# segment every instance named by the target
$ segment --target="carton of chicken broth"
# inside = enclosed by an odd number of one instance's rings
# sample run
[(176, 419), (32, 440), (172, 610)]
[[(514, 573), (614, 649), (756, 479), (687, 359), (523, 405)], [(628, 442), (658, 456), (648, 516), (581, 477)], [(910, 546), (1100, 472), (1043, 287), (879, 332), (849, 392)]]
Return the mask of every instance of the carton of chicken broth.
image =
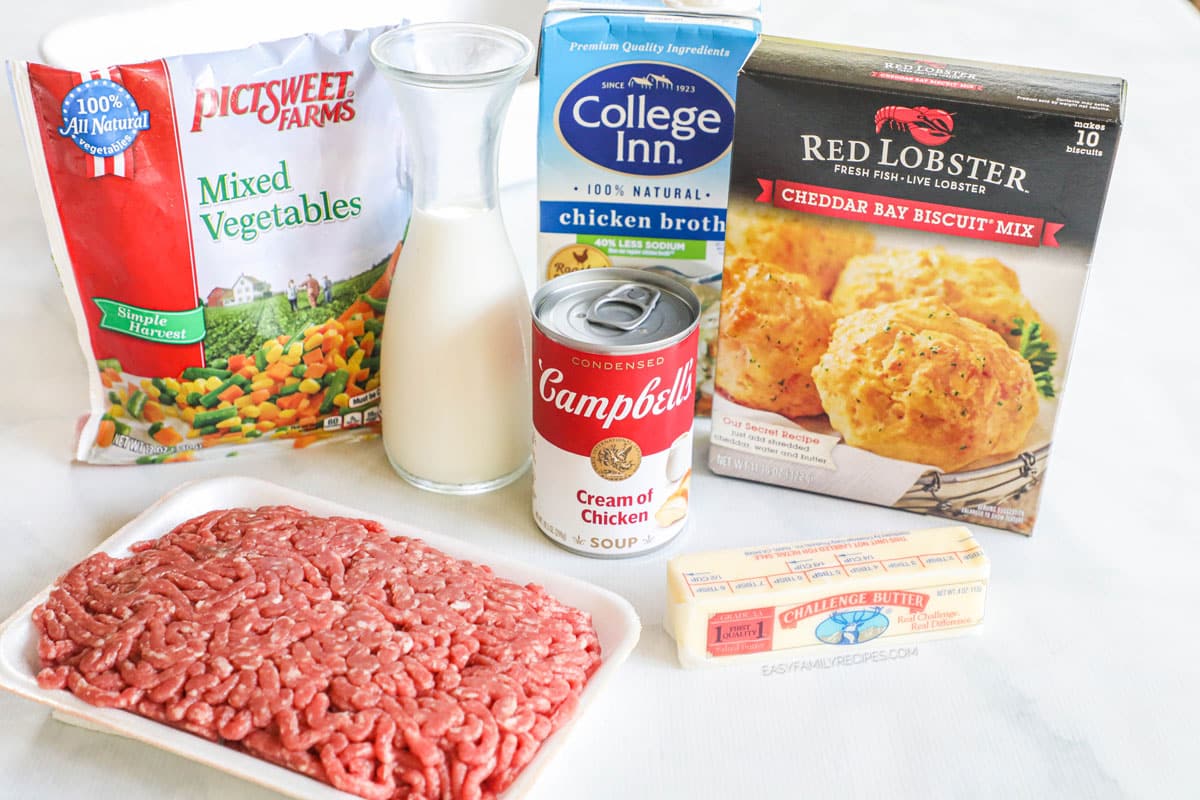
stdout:
[(741, 70), (731, 172), (725, 266), (715, 376), (710, 464), (715, 472), (1028, 533), (1033, 530), (1080, 303), (1122, 123), (1125, 83), (1118, 79), (848, 48), (764, 36)]
[(595, 267), (645, 267), (686, 280), (697, 293), (703, 305), (697, 399), (702, 412), (711, 400), (711, 342), (715, 336), (725, 229), (726, 202), (737, 71), (754, 44), (760, 27), (757, 1), (605, 0), (590, 2), (554, 1), (548, 4), (541, 33), (538, 153), (540, 217), (538, 247), (539, 283), (568, 272)]

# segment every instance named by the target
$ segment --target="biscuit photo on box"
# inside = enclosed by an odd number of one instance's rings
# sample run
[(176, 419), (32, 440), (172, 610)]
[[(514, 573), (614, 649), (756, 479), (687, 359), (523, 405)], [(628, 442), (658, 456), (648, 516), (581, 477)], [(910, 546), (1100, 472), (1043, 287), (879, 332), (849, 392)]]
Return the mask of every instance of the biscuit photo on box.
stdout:
[(736, 257), (727, 269), (732, 285), (726, 292), (721, 317), (717, 354), (716, 386), (740, 405), (771, 411), (791, 418), (822, 414), (821, 402), (812, 378), (812, 369), (828, 346), (830, 333), (836, 318), (833, 306), (819, 296), (815, 283), (803, 274), (786, 272), (777, 267)]
[(885, 456), (934, 466), (952, 472), (985, 457), (1014, 454), (1023, 444), (1038, 415), (1038, 397), (1031, 366), (995, 332), (937, 302), (915, 297), (858, 311), (837, 321), (829, 347), (812, 373), (831, 426), (851, 445)]
[(941, 247), (919, 250), (894, 249), (854, 257), (845, 265), (832, 292), (831, 301), (842, 316), (858, 310), (906, 298), (922, 297), (942, 301), (962, 316), (983, 324), (1002, 336), (1012, 347), (1019, 344), (1021, 335), (1013, 333), (1015, 320), (1041, 323), (1040, 316), (1023, 294), (1016, 272), (995, 258), (969, 259), (949, 253)]
[(849, 259), (872, 251), (875, 243), (873, 235), (865, 225), (835, 220), (809, 218), (764, 206), (737, 201), (731, 203), (728, 215), (726, 246), (726, 267), (728, 271), (731, 258), (741, 256), (774, 265), (787, 272), (807, 276), (813, 283), (817, 296), (828, 299)]

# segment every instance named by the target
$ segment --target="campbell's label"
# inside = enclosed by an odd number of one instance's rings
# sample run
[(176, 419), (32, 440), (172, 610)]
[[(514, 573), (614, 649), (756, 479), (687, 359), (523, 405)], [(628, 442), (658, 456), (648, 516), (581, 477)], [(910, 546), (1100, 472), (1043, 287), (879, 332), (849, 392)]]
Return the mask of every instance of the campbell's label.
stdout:
[(654, 549), (668, 542), (685, 528), (689, 506), (697, 330), (673, 344), (634, 355), (596, 354), (555, 342), (535, 325), (533, 341), (534, 517), (544, 532), (564, 547), (590, 555), (627, 556)]
[[(566, 347), (548, 338), (541, 342), (534, 359), (534, 421), (541, 433), (562, 449), (582, 455), (589, 453), (597, 440), (611, 435), (615, 430), (638, 441), (642, 448), (657, 451), (669, 446), (681, 426), (691, 426), (694, 387), (695, 335), (663, 352), (625, 356), (591, 354)], [(682, 349), (691, 340), (693, 353)]]
[(593, 164), (613, 171), (634, 175), (662, 176), (692, 171), (713, 163), (728, 151), (732, 141), (734, 108), (732, 99), (720, 86), (694, 70), (659, 62), (632, 61), (593, 71), (576, 82), (559, 101), (555, 124), (560, 137), (572, 151)]

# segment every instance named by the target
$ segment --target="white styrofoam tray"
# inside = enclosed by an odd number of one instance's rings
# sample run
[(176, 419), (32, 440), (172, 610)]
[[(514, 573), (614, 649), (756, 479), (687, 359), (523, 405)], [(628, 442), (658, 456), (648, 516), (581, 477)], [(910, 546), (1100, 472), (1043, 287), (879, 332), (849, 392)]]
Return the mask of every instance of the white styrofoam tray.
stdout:
[[(186, 520), (212, 509), (284, 504), (292, 505), (314, 514), (378, 519), (393, 534), (420, 538), (452, 556), (490, 565), (497, 576), (523, 584), (536, 582), (561, 601), (590, 613), (601, 644), (603, 661), (582, 694), (573, 722), (551, 736), (514, 784), (501, 797), (510, 800), (525, 796), (546, 764), (563, 748), (570, 730), (607, 686), (615, 672), (636, 646), (642, 626), (630, 602), (612, 592), (570, 577), (528, 566), (451, 537), (425, 531), (260, 480), (239, 476), (188, 482), (161, 498), (94, 550), (116, 556), (128, 555), (132, 543), (159, 537)], [(45, 705), (87, 727), (120, 734), (207, 765), (300, 800), (344, 800), (350, 796), (327, 785), (239, 751), (128, 712), (91, 706), (64, 690), (42, 690), (38, 685), (37, 631), (31, 619), (32, 610), (46, 599), (51, 587), (47, 586), (0, 625), (0, 688)]]

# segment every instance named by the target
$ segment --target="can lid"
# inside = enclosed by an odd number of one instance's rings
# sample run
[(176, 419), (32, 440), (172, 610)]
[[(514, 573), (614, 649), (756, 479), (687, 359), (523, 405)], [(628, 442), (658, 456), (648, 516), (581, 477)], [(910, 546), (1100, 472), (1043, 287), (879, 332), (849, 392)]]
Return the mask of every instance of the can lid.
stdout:
[(652, 346), (663, 346), (684, 339), (698, 324), (700, 305), (694, 293), (684, 285), (668, 277), (635, 269), (605, 268), (578, 271), (561, 276), (544, 285), (534, 297), (533, 316), (544, 333), (560, 342), (589, 350), (618, 353), (643, 351)]

